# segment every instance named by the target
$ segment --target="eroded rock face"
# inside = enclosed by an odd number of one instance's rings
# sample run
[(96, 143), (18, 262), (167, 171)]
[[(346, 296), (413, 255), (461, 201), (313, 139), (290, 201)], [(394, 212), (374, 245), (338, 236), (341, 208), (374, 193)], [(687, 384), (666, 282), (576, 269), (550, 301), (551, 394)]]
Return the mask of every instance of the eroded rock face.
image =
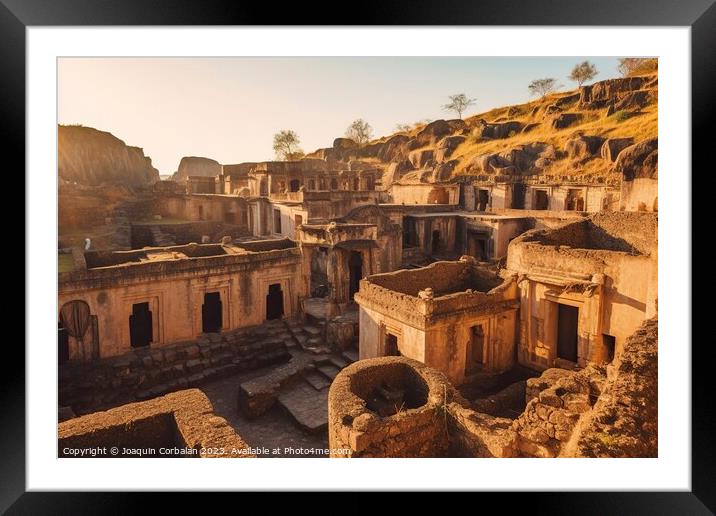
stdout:
[(142, 148), (129, 146), (123, 141), (108, 132), (81, 126), (60, 126), (58, 128), (58, 166), (60, 179), (69, 182), (75, 182), (83, 185), (94, 186), (105, 184), (120, 184), (130, 186), (149, 186), (159, 180), (159, 171), (152, 166), (151, 159), (144, 155)]
[(579, 136), (568, 140), (565, 144), (565, 150), (568, 157), (579, 159), (590, 158), (598, 154), (602, 145), (604, 138), (596, 136)]
[(633, 138), (608, 138), (603, 144), (600, 150), (600, 154), (603, 159), (611, 162), (615, 162), (620, 152), (627, 147), (633, 144)]
[(591, 85), (584, 86), (580, 88), (580, 92), (579, 107), (585, 109), (593, 109), (602, 108), (621, 97), (626, 93), (642, 89), (649, 79), (646, 77), (629, 77), (623, 78), (611, 79), (597, 82)]
[(420, 131), (416, 137), (416, 139), (420, 146), (434, 145), (442, 138), (453, 132), (451, 124), (444, 120), (436, 120), (425, 126), (422, 131)]
[(557, 116), (551, 121), (551, 125), (553, 129), (561, 129), (569, 127), (580, 121), (582, 119), (582, 115), (578, 113), (562, 113)]
[(616, 171), (622, 173), (624, 180), (629, 181), (639, 178), (657, 179), (658, 171), (658, 138), (651, 138), (653, 139), (644, 140), (621, 151), (616, 160)]
[(389, 185), (397, 181), (402, 178), (404, 174), (414, 169), (411, 162), (407, 160), (402, 160), (402, 161), (390, 163), (387, 168), (382, 181), (384, 185)]
[(178, 169), (173, 178), (175, 180), (184, 180), (188, 177), (193, 176), (214, 177), (222, 173), (222, 166), (216, 161), (210, 158), (190, 156), (192, 157), (183, 157), (180, 162)]

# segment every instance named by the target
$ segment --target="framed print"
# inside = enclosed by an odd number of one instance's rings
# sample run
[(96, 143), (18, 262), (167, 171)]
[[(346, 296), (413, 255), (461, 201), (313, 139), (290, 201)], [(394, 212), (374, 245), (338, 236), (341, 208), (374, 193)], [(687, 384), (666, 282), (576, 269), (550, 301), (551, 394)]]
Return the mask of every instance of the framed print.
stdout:
[(365, 5), (349, 27), (322, 15), (302, 26), (293, 9), (278, 14), (215, 2), (79, 4), (68, 0), (54, 3), (5, 1), (1, 11), (5, 140), (26, 169), (27, 307), (25, 370), (5, 391), (7, 420), (3, 428), (3, 508), (15, 513), (97, 511), (100, 504), (138, 502), (67, 491), (528, 491), (553, 512), (712, 512), (712, 422), (702, 352), (691, 340), (691, 168), (708, 147), (690, 141), (703, 135), (711, 110), (715, 7), (708, 1), (597, 6), (583, 2), (494, 5), (451, 2), (438, 6)]

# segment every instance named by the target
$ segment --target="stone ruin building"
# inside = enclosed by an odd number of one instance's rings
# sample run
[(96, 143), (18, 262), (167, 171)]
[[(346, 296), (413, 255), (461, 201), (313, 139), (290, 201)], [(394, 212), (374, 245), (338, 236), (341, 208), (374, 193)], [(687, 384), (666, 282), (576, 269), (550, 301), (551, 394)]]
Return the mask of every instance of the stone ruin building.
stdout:
[[(540, 141), (512, 146), (508, 140), (544, 124), (558, 131), (575, 126), (586, 110), (609, 119), (616, 111), (648, 109), (656, 89), (655, 79), (604, 81), (531, 109), (530, 123), (507, 120), (438, 120), (407, 134), (400, 133), (360, 147), (344, 137), (298, 161), (225, 164), (198, 157), (184, 158), (172, 181), (155, 181), (145, 189), (60, 182), (59, 315), (58, 319), (60, 444), (126, 442), (187, 449), (224, 441), (240, 451), (235, 456), (253, 456), (246, 442), (261, 443), (260, 423), (280, 409), (311, 443), (324, 443), (341, 456), (466, 456), (471, 457), (654, 456), (656, 452), (657, 240), (657, 141), (571, 133), (561, 148)], [(459, 159), (458, 148), (474, 139), (487, 144), (505, 141), (505, 149)], [(220, 381), (232, 387), (232, 407), (219, 407), (205, 395)], [(83, 248), (82, 223), (96, 228), (89, 249)], [(64, 154), (60, 175), (72, 172), (73, 161)], [(592, 174), (565, 174), (585, 166), (599, 171)], [(617, 402), (625, 396), (634, 400), (634, 408)], [(106, 197), (104, 204), (92, 199), (98, 190)]]

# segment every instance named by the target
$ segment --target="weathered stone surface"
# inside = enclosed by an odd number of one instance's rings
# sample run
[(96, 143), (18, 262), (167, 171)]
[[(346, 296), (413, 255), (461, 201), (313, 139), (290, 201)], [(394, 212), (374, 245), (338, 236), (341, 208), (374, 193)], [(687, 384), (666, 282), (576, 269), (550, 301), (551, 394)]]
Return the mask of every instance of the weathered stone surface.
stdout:
[(620, 152), (627, 147), (633, 144), (633, 138), (610, 138), (605, 140), (600, 150), (601, 158), (611, 162), (615, 162)]
[(639, 142), (623, 149), (617, 157), (615, 167), (616, 171), (622, 174), (625, 181), (630, 181), (640, 178), (644, 178), (657, 179), (658, 173), (658, 139), (654, 138)]

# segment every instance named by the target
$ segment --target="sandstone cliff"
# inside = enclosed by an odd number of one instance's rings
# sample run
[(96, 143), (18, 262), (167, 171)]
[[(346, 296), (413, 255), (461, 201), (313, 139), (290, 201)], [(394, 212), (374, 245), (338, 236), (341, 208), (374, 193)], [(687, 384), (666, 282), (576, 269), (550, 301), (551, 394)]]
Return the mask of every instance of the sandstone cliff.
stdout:
[(193, 176), (214, 177), (222, 173), (222, 167), (220, 163), (212, 159), (204, 157), (189, 156), (181, 159), (177, 170), (173, 176), (172, 179), (176, 181), (184, 180), (188, 177)]
[(142, 148), (128, 146), (121, 140), (110, 133), (89, 127), (59, 125), (58, 130), (58, 166), (60, 179), (68, 182), (91, 186), (106, 184), (117, 184), (135, 187), (150, 185), (159, 180), (159, 173), (152, 165), (151, 158), (145, 156)]

